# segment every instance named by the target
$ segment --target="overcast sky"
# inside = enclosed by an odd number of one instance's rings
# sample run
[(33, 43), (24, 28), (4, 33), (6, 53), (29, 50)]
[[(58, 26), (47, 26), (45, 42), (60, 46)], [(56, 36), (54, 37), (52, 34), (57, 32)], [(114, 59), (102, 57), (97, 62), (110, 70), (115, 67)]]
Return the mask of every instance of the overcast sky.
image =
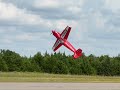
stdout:
[[(98, 56), (103, 55), (117, 56), (120, 52), (120, 0), (0, 0), (0, 49), (7, 49), (12, 50), (22, 55), (24, 55), (28, 56), (32, 55), (32, 56), (38, 52), (46, 53), (44, 52), (47, 51), (53, 54), (52, 47), (56, 39), (51, 34), (50, 36), (51, 30), (55, 30), (59, 32), (63, 32), (62, 31), (67, 25), (72, 27), (72, 29), (68, 39), (73, 45), (76, 49), (81, 48), (86, 55), (88, 55), (93, 54)], [(62, 47), (56, 52), (66, 52), (66, 54), (68, 54), (72, 55), (73, 53), (67, 49), (63, 47)]]

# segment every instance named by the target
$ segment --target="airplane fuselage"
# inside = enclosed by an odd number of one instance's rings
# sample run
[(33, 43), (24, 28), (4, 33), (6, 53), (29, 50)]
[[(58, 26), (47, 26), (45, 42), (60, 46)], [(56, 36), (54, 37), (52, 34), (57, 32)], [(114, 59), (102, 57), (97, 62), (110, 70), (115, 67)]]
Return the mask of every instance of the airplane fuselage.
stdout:
[(66, 39), (62, 38), (60, 34), (58, 32), (54, 31), (52, 31), (53, 35), (58, 39), (60, 40), (62, 45), (63, 45), (73, 52), (77, 51), (76, 50)]

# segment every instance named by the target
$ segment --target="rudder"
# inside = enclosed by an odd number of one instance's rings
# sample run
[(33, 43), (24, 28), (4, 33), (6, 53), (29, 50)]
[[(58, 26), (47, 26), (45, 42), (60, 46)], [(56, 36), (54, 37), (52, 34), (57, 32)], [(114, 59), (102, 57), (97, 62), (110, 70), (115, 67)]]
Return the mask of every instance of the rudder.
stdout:
[(82, 51), (83, 50), (79, 49), (75, 51), (73, 58), (76, 59), (82, 55)]

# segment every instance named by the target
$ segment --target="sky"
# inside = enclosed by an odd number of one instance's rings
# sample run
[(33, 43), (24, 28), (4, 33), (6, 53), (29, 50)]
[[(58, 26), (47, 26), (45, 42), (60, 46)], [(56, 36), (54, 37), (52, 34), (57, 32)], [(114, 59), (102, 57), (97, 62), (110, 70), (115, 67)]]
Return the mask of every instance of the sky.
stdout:
[[(52, 46), (53, 46), (56, 40), (56, 38), (52, 35), (50, 35), (51, 31), (55, 30), (61, 33), (67, 25), (68, 26), (73, 27), (70, 34), (68, 40), (76, 49), (81, 48), (85, 54), (85, 55), (89, 55), (92, 54), (97, 56), (106, 55), (113, 56), (117, 56), (120, 52), (120, 0), (0, 0), (0, 49), (8, 49), (16, 52), (23, 56), (32, 56), (38, 52), (41, 52), (43, 55), (46, 51), (49, 53), (54, 53), (52, 50)], [(72, 55), (73, 53), (69, 50), (62, 46), (57, 52), (64, 52), (68, 55)]]

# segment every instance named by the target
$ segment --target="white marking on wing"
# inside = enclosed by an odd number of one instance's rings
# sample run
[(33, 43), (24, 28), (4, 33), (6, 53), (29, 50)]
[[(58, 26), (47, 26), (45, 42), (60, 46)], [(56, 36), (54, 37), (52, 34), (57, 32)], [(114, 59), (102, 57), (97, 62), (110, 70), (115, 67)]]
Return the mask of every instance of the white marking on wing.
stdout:
[(54, 50), (57, 46), (61, 43), (59, 39), (55, 44), (52, 49)]
[(64, 38), (67, 33), (67, 32), (69, 28), (68, 25), (62, 34), (61, 37), (62, 38)]

